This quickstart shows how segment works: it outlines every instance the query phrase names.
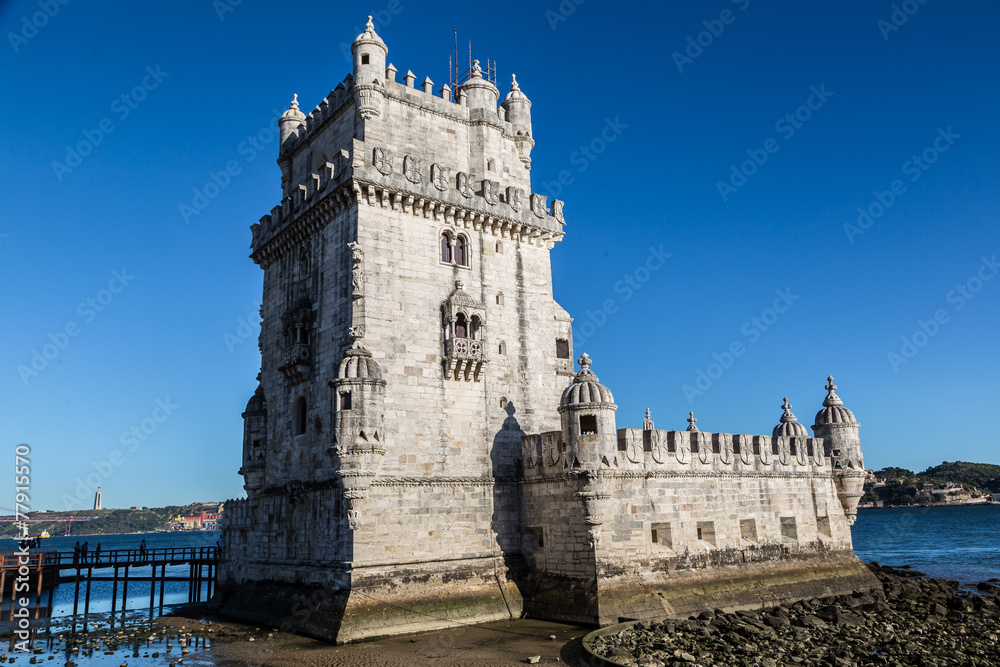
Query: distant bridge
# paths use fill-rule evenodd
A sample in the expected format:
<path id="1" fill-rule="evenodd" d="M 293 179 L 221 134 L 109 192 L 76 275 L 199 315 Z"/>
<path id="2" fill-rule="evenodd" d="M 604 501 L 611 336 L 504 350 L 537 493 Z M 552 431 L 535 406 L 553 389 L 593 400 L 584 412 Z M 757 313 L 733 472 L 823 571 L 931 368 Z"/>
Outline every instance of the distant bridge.
<path id="1" fill-rule="evenodd" d="M 43 515 L 24 515 L 23 520 L 24 523 L 48 523 L 65 522 L 65 536 L 71 535 L 71 526 L 73 522 L 85 522 L 93 520 L 96 517 L 90 516 L 62 516 L 45 514 Z M 15 510 L 8 508 L 0 507 L 0 523 L 17 523 L 22 522 L 22 519 L 15 515 Z"/>

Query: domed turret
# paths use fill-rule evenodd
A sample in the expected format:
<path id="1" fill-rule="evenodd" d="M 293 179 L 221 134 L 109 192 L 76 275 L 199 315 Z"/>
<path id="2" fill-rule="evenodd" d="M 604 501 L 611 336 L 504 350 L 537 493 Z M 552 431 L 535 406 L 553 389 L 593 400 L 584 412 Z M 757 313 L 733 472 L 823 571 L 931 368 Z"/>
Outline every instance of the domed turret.
<path id="1" fill-rule="evenodd" d="M 466 106 L 471 109 L 483 109 L 495 114 L 499 98 L 499 91 L 491 82 L 483 78 L 479 60 L 474 60 L 470 78 L 461 84 L 457 89 L 459 93 L 464 93 L 467 98 Z"/>
<path id="2" fill-rule="evenodd" d="M 297 134 L 299 128 L 304 127 L 306 116 L 300 111 L 297 99 L 297 94 L 295 94 L 288 110 L 285 111 L 278 121 L 280 134 L 280 143 L 284 144 L 293 134 Z"/>
<path id="3" fill-rule="evenodd" d="M 574 467 L 598 469 L 603 455 L 614 455 L 617 447 L 617 433 L 615 415 L 617 409 L 611 391 L 601 383 L 596 375 L 590 370 L 591 360 L 587 354 L 583 354 L 578 361 L 581 368 L 570 385 L 562 393 L 559 409 L 562 419 L 562 433 L 570 453 L 566 461 Z"/>
<path id="4" fill-rule="evenodd" d="M 530 168 L 530 154 L 534 144 L 532 133 L 531 116 L 530 112 L 531 102 L 520 89 L 515 75 L 512 75 L 511 90 L 506 97 L 502 105 L 506 111 L 507 119 L 511 124 L 520 154 L 520 158 L 527 168 Z"/>
<path id="5" fill-rule="evenodd" d="M 782 406 L 784 412 L 780 419 L 780 423 L 772 430 L 772 436 L 776 437 L 783 436 L 808 438 L 808 432 L 805 426 L 800 423 L 791 411 L 792 405 L 788 402 L 788 398 L 784 396 L 784 402 Z"/>
<path id="6" fill-rule="evenodd" d="M 376 34 L 371 16 L 369 16 L 365 31 L 357 37 L 351 47 L 353 62 L 354 95 L 359 115 L 365 120 L 379 115 L 385 94 L 386 63 L 388 50 L 382 39 Z"/>
<path id="7" fill-rule="evenodd" d="M 837 386 L 833 383 L 834 379 L 831 375 L 826 386 L 828 393 L 823 403 L 824 408 L 817 413 L 813 430 L 816 438 L 824 438 L 824 453 L 830 459 L 839 496 L 849 523 L 853 525 L 857 514 L 857 506 L 863 491 L 863 487 L 868 474 L 864 466 L 859 434 L 860 425 L 851 411 L 843 406 L 843 402 L 836 393 Z"/>
<path id="8" fill-rule="evenodd" d="M 329 452 L 335 459 L 336 476 L 341 480 L 345 497 L 349 507 L 348 516 L 350 527 L 356 529 L 360 519 L 360 504 L 364 498 L 386 450 L 384 428 L 384 392 L 386 383 L 376 362 L 369 351 L 359 341 L 346 351 L 338 369 L 338 378 L 330 383 L 334 391 L 335 410 L 334 442 Z"/>
<path id="9" fill-rule="evenodd" d="M 244 437 L 242 466 L 239 472 L 244 478 L 244 488 L 249 492 L 257 490 L 263 487 L 267 445 L 267 402 L 262 388 L 260 384 L 248 402 L 245 411 L 242 416 L 244 420 Z"/>

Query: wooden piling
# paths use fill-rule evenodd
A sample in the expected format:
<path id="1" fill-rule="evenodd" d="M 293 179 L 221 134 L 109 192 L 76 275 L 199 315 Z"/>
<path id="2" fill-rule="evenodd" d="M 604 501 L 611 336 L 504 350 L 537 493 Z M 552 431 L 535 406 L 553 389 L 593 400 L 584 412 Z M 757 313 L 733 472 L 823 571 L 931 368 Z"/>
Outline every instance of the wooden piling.
<path id="1" fill-rule="evenodd" d="M 86 587 L 85 607 L 84 614 L 86 617 L 89 613 L 89 608 L 91 588 L 91 582 L 93 574 L 93 567 L 88 568 L 88 573 Z"/>
<path id="2" fill-rule="evenodd" d="M 166 567 L 166 562 L 161 567 L 161 581 L 160 585 L 159 606 L 162 609 L 164 601 L 164 595 L 166 579 L 165 573 Z"/>
<path id="3" fill-rule="evenodd" d="M 122 597 L 122 609 L 123 615 L 126 610 L 127 606 L 128 573 L 130 565 L 126 564 L 124 568 L 123 590 Z"/>
<path id="4" fill-rule="evenodd" d="M 114 579 L 113 584 L 111 612 L 113 618 L 116 611 L 117 599 L 119 568 L 118 566 L 114 566 Z"/>
<path id="5" fill-rule="evenodd" d="M 76 570 L 75 581 L 74 603 L 73 612 L 74 617 L 78 614 L 78 609 L 80 582 L 80 573 L 81 573 L 79 565 Z"/>

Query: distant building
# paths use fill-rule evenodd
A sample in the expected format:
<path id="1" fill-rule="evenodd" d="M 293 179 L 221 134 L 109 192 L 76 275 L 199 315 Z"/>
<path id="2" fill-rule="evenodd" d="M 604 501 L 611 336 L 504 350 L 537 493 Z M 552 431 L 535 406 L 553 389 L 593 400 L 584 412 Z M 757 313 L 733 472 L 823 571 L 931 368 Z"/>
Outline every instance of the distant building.
<path id="1" fill-rule="evenodd" d="M 221 514 L 215 514 L 203 511 L 193 515 L 179 515 L 170 522 L 169 527 L 172 530 L 215 530 L 219 529 Z"/>
<path id="2" fill-rule="evenodd" d="M 93 510 L 102 510 L 102 495 L 100 487 L 99 487 L 95 495 L 94 505 Z"/>
<path id="3" fill-rule="evenodd" d="M 992 494 L 992 502 L 996 503 L 1000 503 L 1000 493 L 994 493 L 996 494 Z"/>

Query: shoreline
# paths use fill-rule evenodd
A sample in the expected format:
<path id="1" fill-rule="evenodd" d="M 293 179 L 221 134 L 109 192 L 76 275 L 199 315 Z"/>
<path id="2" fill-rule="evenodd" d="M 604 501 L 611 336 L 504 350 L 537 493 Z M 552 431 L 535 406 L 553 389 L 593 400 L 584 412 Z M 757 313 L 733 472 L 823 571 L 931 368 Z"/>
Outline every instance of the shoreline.
<path id="1" fill-rule="evenodd" d="M 858 505 L 858 511 L 867 510 L 911 509 L 923 509 L 955 507 L 968 507 L 991 506 L 1000 507 L 1000 503 L 989 501 L 983 502 L 944 503 L 940 504 L 910 505 L 892 505 L 880 507 Z"/>

